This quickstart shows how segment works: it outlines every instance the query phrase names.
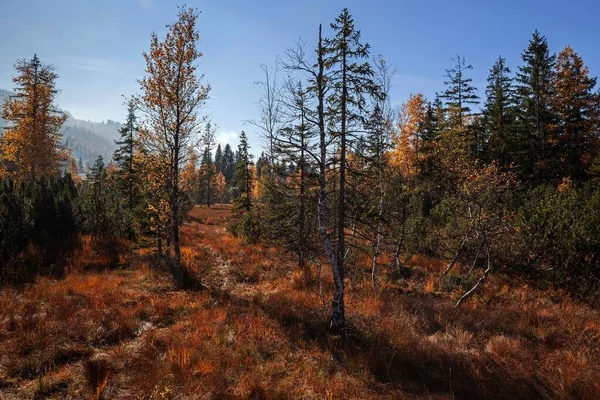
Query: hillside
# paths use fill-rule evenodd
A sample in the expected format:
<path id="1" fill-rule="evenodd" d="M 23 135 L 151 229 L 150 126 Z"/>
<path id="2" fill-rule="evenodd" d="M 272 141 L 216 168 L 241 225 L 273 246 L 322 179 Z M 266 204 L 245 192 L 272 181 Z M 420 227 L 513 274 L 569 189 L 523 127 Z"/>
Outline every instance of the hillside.
<path id="1" fill-rule="evenodd" d="M 347 292 L 348 334 L 344 337 L 329 334 L 327 300 L 331 297 L 331 274 L 323 271 L 323 279 L 304 289 L 286 254 L 271 248 L 246 244 L 226 231 L 231 211 L 227 205 L 209 209 L 196 207 L 182 226 L 182 255 L 188 271 L 188 290 L 174 287 L 167 269 L 144 247 L 121 254 L 117 268 L 106 268 L 110 257 L 91 250 L 89 240 L 72 262 L 73 271 L 60 281 L 44 278 L 23 289 L 0 290 L 0 398 L 108 398 L 157 399 L 200 398 L 241 399 L 302 398 L 306 399 L 491 398 L 594 399 L 600 389 L 600 312 L 575 303 L 558 291 L 534 289 L 526 284 L 495 277 L 460 311 L 452 307 L 459 290 L 433 290 L 431 283 L 443 264 L 423 257 L 412 258 L 405 279 L 386 268 L 381 291 L 373 295 L 367 279 L 357 279 Z M 354 271 L 355 277 L 368 276 L 366 271 Z M 315 278 L 320 271 L 312 265 Z"/>
<path id="2" fill-rule="evenodd" d="M 103 122 L 95 122 L 77 119 L 67 112 L 68 118 L 63 129 L 63 135 L 64 141 L 72 150 L 73 157 L 77 160 L 81 158 L 84 164 L 91 165 L 100 154 L 106 159 L 110 159 L 116 147 L 113 141 L 119 138 L 118 130 L 122 127 L 120 123 L 110 120 Z M 0 88 L 0 106 L 11 93 L 11 92 Z M 0 126 L 4 126 L 5 122 L 0 115 Z"/>

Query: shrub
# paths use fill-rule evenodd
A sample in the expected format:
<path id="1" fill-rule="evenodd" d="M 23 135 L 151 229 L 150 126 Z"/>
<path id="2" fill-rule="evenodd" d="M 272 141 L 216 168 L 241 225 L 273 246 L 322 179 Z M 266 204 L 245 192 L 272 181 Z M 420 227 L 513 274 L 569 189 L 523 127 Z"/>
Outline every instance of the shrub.
<path id="1" fill-rule="evenodd" d="M 525 273 L 550 282 L 557 286 L 564 287 L 581 297 L 586 297 L 594 292 L 600 284 L 600 195 L 600 189 L 586 188 L 577 188 L 567 182 L 557 188 L 549 186 L 540 186 L 530 193 L 519 211 L 517 226 L 519 233 L 519 246 L 522 255 L 519 267 Z"/>

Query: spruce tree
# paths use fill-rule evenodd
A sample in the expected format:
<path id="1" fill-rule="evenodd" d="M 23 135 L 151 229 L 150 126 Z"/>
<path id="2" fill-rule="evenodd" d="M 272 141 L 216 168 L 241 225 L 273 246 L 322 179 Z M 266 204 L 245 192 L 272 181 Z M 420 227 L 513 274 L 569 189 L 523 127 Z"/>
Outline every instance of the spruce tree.
<path id="1" fill-rule="evenodd" d="M 510 75 L 511 71 L 506 64 L 504 57 L 499 57 L 490 71 L 486 93 L 487 97 L 483 113 L 487 139 L 489 157 L 503 166 L 507 166 L 513 161 L 514 153 L 513 144 L 514 140 L 513 133 L 516 121 L 515 92 L 513 85 L 513 80 Z"/>
<path id="2" fill-rule="evenodd" d="M 234 178 L 235 170 L 235 156 L 229 143 L 227 143 L 224 149 L 222 165 L 222 172 L 225 177 L 227 184 L 231 184 Z"/>
<path id="3" fill-rule="evenodd" d="M 536 30 L 533 35 L 526 50 L 522 54 L 523 65 L 519 67 L 516 79 L 517 85 L 519 132 L 518 130 L 517 144 L 520 152 L 518 162 L 523 179 L 532 183 L 538 183 L 544 181 L 550 167 L 548 163 L 548 150 L 547 141 L 550 129 L 555 120 L 551 107 L 554 90 L 556 56 L 550 53 L 546 38 Z"/>
<path id="4" fill-rule="evenodd" d="M 216 130 L 209 121 L 206 126 L 201 139 L 203 148 L 202 152 L 200 172 L 200 185 L 201 197 L 206 206 L 210 207 L 212 203 L 212 197 L 214 190 L 214 182 L 217 171 L 215 164 L 213 161 L 212 151 L 216 142 L 215 140 Z"/>
<path id="5" fill-rule="evenodd" d="M 120 139 L 114 142 L 118 146 L 113 155 L 113 159 L 118 169 L 118 179 L 126 198 L 129 211 L 133 212 L 135 205 L 135 199 L 137 172 L 134 161 L 138 128 L 137 123 L 137 119 L 135 113 L 135 102 L 131 99 L 128 103 L 128 113 L 126 122 L 119 131 Z"/>
<path id="6" fill-rule="evenodd" d="M 253 180 L 252 171 L 252 156 L 249 152 L 249 146 L 247 136 L 243 130 L 240 135 L 240 141 L 237 154 L 238 154 L 235 167 L 235 181 L 239 191 L 239 196 L 235 203 L 236 210 L 245 212 L 247 214 L 251 213 L 252 205 Z"/>
<path id="7" fill-rule="evenodd" d="M 220 143 L 218 143 L 215 152 L 215 157 L 214 161 L 216 168 L 217 172 L 222 174 L 224 173 L 223 166 L 223 151 Z"/>
<path id="8" fill-rule="evenodd" d="M 332 319 L 331 326 L 334 333 L 343 330 L 345 324 L 344 303 L 344 261 L 346 254 L 345 238 L 346 220 L 346 156 L 357 129 L 355 124 L 364 120 L 366 109 L 366 96 L 377 91 L 373 78 L 374 73 L 368 62 L 360 62 L 368 58 L 370 45 L 361 43 L 361 32 L 355 28 L 353 18 L 345 7 L 331 26 L 335 36 L 324 41 L 325 64 L 331 81 L 332 91 L 328 98 L 330 114 L 335 117 L 331 124 L 331 132 L 339 144 L 339 180 L 337 214 L 337 233 L 336 264 L 333 269 L 334 281 L 334 294 L 332 304 Z"/>
<path id="9" fill-rule="evenodd" d="M 455 123 L 459 125 L 465 125 L 467 122 L 465 118 L 470 114 L 471 110 L 470 105 L 477 105 L 479 102 L 479 97 L 476 93 L 476 88 L 471 85 L 473 79 L 466 76 L 467 71 L 472 70 L 472 66 L 467 64 L 464 57 L 457 55 L 456 58 L 451 58 L 455 65 L 453 68 L 446 70 L 446 77 L 448 80 L 444 82 L 447 87 L 440 97 L 446 100 L 446 106 L 454 111 L 456 119 Z"/>

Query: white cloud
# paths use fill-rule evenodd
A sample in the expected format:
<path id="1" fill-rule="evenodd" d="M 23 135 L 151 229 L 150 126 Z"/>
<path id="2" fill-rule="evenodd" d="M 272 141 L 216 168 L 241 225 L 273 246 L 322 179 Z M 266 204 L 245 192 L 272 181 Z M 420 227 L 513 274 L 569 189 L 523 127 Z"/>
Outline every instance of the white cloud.
<path id="1" fill-rule="evenodd" d="M 222 131 L 218 133 L 217 132 L 216 139 L 217 143 L 221 144 L 222 147 L 229 143 L 232 148 L 235 148 L 238 142 L 239 136 L 237 132 L 233 131 Z"/>

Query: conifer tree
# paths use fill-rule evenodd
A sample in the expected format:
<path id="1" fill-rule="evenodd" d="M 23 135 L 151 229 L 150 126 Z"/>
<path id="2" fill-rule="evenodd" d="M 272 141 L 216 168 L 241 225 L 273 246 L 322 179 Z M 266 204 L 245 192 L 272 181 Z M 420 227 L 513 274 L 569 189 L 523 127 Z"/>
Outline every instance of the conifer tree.
<path id="1" fill-rule="evenodd" d="M 344 261 L 346 254 L 345 238 L 346 220 L 346 156 L 357 128 L 355 124 L 364 119 L 366 107 L 366 96 L 375 93 L 377 89 L 373 79 L 374 73 L 368 62 L 359 62 L 369 57 L 369 44 L 361 44 L 361 32 L 355 28 L 353 19 L 346 7 L 331 25 L 334 34 L 333 38 L 324 40 L 325 64 L 329 74 L 332 91 L 328 98 L 328 102 L 330 113 L 335 118 L 330 121 L 331 132 L 339 143 L 339 180 L 337 214 L 337 228 L 336 265 L 333 270 L 334 278 L 334 296 L 332 304 L 332 329 L 335 333 L 343 330 L 345 322 L 344 307 Z"/>
<path id="2" fill-rule="evenodd" d="M 216 128 L 209 122 L 208 122 L 203 132 L 201 140 L 203 148 L 202 153 L 200 171 L 200 182 L 201 200 L 207 207 L 211 206 L 213 198 L 212 197 L 214 190 L 214 182 L 217 172 L 216 164 L 213 160 L 213 149 L 216 142 L 215 138 L 216 134 Z"/>
<path id="3" fill-rule="evenodd" d="M 224 176 L 227 183 L 230 184 L 233 182 L 235 170 L 235 156 L 229 143 L 227 143 L 224 148 L 222 166 L 222 172 Z"/>
<path id="4" fill-rule="evenodd" d="M 547 140 L 551 127 L 555 120 L 551 107 L 554 88 L 556 55 L 550 53 L 546 38 L 536 30 L 533 35 L 526 50 L 522 54 L 523 65 L 519 67 L 516 78 L 517 86 L 519 130 L 517 140 L 520 155 L 518 163 L 522 179 L 533 183 L 544 181 L 545 175 L 549 169 Z"/>
<path id="5" fill-rule="evenodd" d="M 137 119 L 135 113 L 135 102 L 131 99 L 128 103 L 128 113 L 126 122 L 119 131 L 120 135 L 120 140 L 114 142 L 118 146 L 113 155 L 113 159 L 118 169 L 118 178 L 126 197 L 129 211 L 133 212 L 135 206 L 137 170 L 134 163 L 138 130 L 137 123 Z"/>
<path id="6" fill-rule="evenodd" d="M 568 46 L 558 54 L 556 66 L 555 93 L 552 99 L 552 111 L 557 119 L 551 134 L 552 158 L 556 160 L 554 171 L 560 171 L 561 176 L 555 178 L 568 177 L 580 181 L 587 179 L 587 171 L 592 161 L 598 154 L 598 138 L 599 118 L 597 104 L 598 99 L 594 90 L 596 78 L 590 78 L 588 69 L 581 57 Z"/>
<path id="7" fill-rule="evenodd" d="M 423 143 L 426 134 L 427 104 L 427 100 L 421 92 L 415 95 L 410 95 L 408 100 L 401 105 L 398 118 L 398 131 L 394 138 L 395 146 L 392 155 L 392 162 L 395 166 L 399 167 L 406 178 L 415 178 L 419 173 L 422 159 Z"/>
<path id="8" fill-rule="evenodd" d="M 515 94 L 511 72 L 507 65 L 504 57 L 499 57 L 490 71 L 486 93 L 487 97 L 483 113 L 486 130 L 490 159 L 498 161 L 500 165 L 506 166 L 513 160 L 514 154 L 514 139 L 513 134 L 516 122 L 516 115 Z"/>
<path id="9" fill-rule="evenodd" d="M 272 220 L 283 219 L 289 221 L 284 228 L 274 232 L 285 246 L 297 254 L 298 264 L 298 269 L 302 272 L 305 283 L 310 282 L 310 269 L 307 262 L 310 245 L 310 237 L 308 217 L 310 212 L 308 191 L 310 186 L 311 165 L 318 160 L 313 141 L 316 135 L 310 114 L 309 103 L 310 94 L 301 82 L 290 79 L 286 83 L 282 92 L 282 115 L 289 124 L 281 129 L 276 146 L 278 158 L 281 164 L 276 171 L 279 176 L 283 177 L 282 181 L 268 187 L 272 212 L 270 216 Z"/>
<path id="10" fill-rule="evenodd" d="M 464 125 L 467 123 L 466 117 L 470 115 L 471 110 L 470 105 L 475 105 L 479 103 L 479 97 L 476 93 L 476 88 L 471 85 L 473 79 L 466 76 L 467 71 L 472 70 L 472 65 L 466 64 L 465 58 L 458 55 L 451 59 L 456 64 L 453 68 L 446 70 L 446 77 L 448 80 L 444 82 L 447 87 L 440 97 L 446 100 L 446 104 L 448 108 L 454 111 L 456 118 L 455 124 Z"/>
<path id="11" fill-rule="evenodd" d="M 243 130 L 240 135 L 240 142 L 238 148 L 238 156 L 235 168 L 235 178 L 236 184 L 239 189 L 239 196 L 235 204 L 237 210 L 250 214 L 252 207 L 253 180 L 252 169 L 252 157 L 249 151 L 249 146 L 247 136 Z"/>
<path id="12" fill-rule="evenodd" d="M 52 66 L 43 64 L 35 54 L 31 60 L 20 60 L 14 65 L 18 75 L 13 78 L 13 82 L 17 85 L 15 89 L 16 94 L 8 97 L 2 108 L 2 116 L 8 125 L 3 135 L 0 139 L 0 176 L 9 176 L 21 181 L 34 179 L 39 176 L 50 176 L 58 174 L 63 162 L 68 159 L 69 151 L 62 143 L 62 127 L 67 119 L 67 115 L 57 109 L 55 102 L 58 92 L 55 86 L 58 77 Z"/>
<path id="13" fill-rule="evenodd" d="M 220 143 L 218 143 L 215 152 L 214 164 L 218 173 L 223 173 L 223 151 Z"/>

